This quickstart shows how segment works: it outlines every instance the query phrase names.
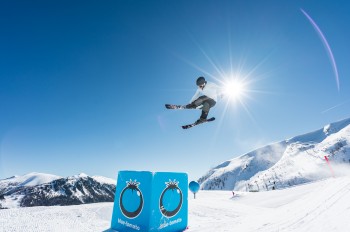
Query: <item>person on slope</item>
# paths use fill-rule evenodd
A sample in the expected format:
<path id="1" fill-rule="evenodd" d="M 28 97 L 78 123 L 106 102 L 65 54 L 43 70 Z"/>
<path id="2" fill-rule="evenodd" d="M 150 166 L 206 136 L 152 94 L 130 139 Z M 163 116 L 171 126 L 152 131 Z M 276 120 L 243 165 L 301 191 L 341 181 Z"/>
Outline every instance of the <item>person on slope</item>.
<path id="1" fill-rule="evenodd" d="M 190 104 L 186 105 L 187 110 L 188 109 L 202 109 L 201 115 L 200 118 L 195 122 L 197 123 L 201 123 L 206 121 L 210 110 L 216 103 L 219 97 L 221 98 L 222 96 L 222 92 L 221 88 L 217 85 L 215 83 L 206 81 L 204 77 L 200 76 L 196 81 L 196 86 L 197 84 L 198 88 L 195 93 L 190 102 Z"/>

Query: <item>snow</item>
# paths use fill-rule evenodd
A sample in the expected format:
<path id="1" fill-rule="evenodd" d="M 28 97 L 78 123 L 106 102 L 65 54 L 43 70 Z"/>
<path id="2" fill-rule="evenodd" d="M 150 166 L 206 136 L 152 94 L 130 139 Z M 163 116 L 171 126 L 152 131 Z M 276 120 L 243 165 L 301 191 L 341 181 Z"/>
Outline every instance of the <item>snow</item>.
<path id="1" fill-rule="evenodd" d="M 0 210 L 0 231 L 14 231 L 12 232 L 20 231 L 32 232 L 67 231 L 101 231 L 104 229 L 109 228 L 112 211 L 112 203 L 100 203 L 96 204 L 90 204 L 74 206 L 62 206 L 40 207 L 32 207 Z"/>
<path id="2" fill-rule="evenodd" d="M 21 187 L 29 187 L 43 184 L 62 178 L 62 177 L 54 175 L 42 173 L 34 172 L 25 175 L 19 176 L 15 176 L 8 178 L 0 180 L 0 194 L 10 192 L 15 190 Z M 4 196 L 4 200 L 0 200 L 0 206 L 4 208 L 15 208 L 20 207 L 20 203 L 24 195 L 11 195 L 7 196 Z"/>
<path id="3" fill-rule="evenodd" d="M 116 183 L 117 181 L 113 179 L 101 176 L 92 176 L 92 178 L 101 183 L 106 184 L 116 185 Z"/>
<path id="4" fill-rule="evenodd" d="M 254 232 L 271 232 L 275 231 L 286 232 L 317 232 L 321 231 L 334 232 L 350 231 L 348 220 L 350 216 L 350 176 L 331 178 L 279 190 L 259 192 L 236 192 L 233 197 L 231 191 L 199 191 L 194 200 L 192 193 L 189 193 L 189 232 L 235 231 Z M 0 231 L 84 231 L 108 231 L 111 220 L 113 203 L 98 203 L 85 205 L 71 206 L 32 207 L 0 210 Z"/>
<path id="5" fill-rule="evenodd" d="M 14 196 L 10 195 L 11 196 L 6 196 L 5 195 L 4 200 L 0 201 L 2 207 L 5 208 L 18 208 L 20 207 L 20 203 L 22 199 L 25 196 L 23 195 L 17 196 L 19 195 Z"/>
<path id="6" fill-rule="evenodd" d="M 228 191 L 202 191 L 196 194 L 196 199 L 190 199 L 190 215 L 189 219 L 190 231 L 262 231 L 310 231 L 350 231 L 350 226 L 347 220 L 350 215 L 350 177 L 339 177 L 302 185 L 281 190 L 269 191 L 256 193 L 248 192 L 237 192 L 233 198 L 232 193 Z"/>
<path id="7" fill-rule="evenodd" d="M 13 176 L 13 177 L 1 180 L 0 181 L 0 188 L 5 185 L 11 184 L 15 184 L 18 186 L 25 186 L 29 187 L 30 186 L 34 186 L 46 183 L 48 183 L 57 179 L 63 178 L 62 177 L 54 175 L 42 173 L 34 172 L 21 176 Z"/>
<path id="8" fill-rule="evenodd" d="M 88 176 L 88 175 L 84 173 L 81 173 L 77 175 L 72 176 L 77 179 L 82 178 L 87 178 Z"/>

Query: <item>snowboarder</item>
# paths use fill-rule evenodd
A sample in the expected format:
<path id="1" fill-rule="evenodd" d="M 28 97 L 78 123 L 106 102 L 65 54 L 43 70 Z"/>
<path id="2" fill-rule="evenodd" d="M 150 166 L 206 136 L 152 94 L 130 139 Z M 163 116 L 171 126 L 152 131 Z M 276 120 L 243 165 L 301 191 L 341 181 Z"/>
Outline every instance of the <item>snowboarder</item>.
<path id="1" fill-rule="evenodd" d="M 187 129 L 195 126 L 202 123 L 207 122 L 214 121 L 215 119 L 214 117 L 207 119 L 210 110 L 216 103 L 219 96 L 222 97 L 221 90 L 219 86 L 214 83 L 206 81 L 204 77 L 200 76 L 202 77 L 197 78 L 196 83 L 198 87 L 196 91 L 189 104 L 185 105 L 179 105 L 165 104 L 166 109 L 201 109 L 202 111 L 200 118 L 194 123 L 182 126 L 183 129 Z"/>
<path id="2" fill-rule="evenodd" d="M 187 110 L 188 109 L 202 109 L 201 115 L 200 118 L 195 122 L 197 123 L 201 123 L 206 121 L 210 110 L 216 103 L 221 91 L 219 87 L 219 86 L 214 83 L 206 81 L 204 77 L 200 76 L 196 81 L 196 86 L 197 84 L 198 88 L 195 93 L 190 102 L 190 104 L 186 105 Z"/>

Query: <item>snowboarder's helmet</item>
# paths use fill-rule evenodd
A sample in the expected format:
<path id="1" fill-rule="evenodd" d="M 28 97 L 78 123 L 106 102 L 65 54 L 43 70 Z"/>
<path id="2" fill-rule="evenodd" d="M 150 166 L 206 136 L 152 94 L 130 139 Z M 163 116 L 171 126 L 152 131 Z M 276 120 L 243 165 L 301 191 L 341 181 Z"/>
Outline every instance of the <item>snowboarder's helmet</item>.
<path id="1" fill-rule="evenodd" d="M 207 83 L 206 82 L 206 81 L 204 77 L 199 77 L 196 81 L 197 86 L 201 86 Z"/>

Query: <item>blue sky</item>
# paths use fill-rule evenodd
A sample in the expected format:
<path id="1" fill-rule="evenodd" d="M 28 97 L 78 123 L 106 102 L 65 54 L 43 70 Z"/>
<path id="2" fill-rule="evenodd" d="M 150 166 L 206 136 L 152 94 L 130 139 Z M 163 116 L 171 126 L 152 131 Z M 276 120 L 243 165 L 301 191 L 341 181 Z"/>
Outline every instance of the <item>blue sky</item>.
<path id="1" fill-rule="evenodd" d="M 190 179 L 197 179 L 217 164 L 245 153 L 264 145 L 318 129 L 328 123 L 350 117 L 350 84 L 349 53 L 350 30 L 348 26 L 350 4 L 346 1 L 270 1 L 25 1 L 9 1 L 0 3 L 0 110 L 0 178 L 36 171 L 66 176 L 84 172 L 90 175 L 100 175 L 115 178 L 119 170 L 143 170 L 188 172 Z M 205 76 L 208 80 L 218 83 L 234 77 L 243 79 L 248 83 L 245 96 L 239 101 L 220 101 L 209 113 L 218 120 L 189 130 L 182 130 L 181 125 L 193 122 L 199 117 L 200 111 L 169 111 L 164 108 L 164 103 L 187 104 L 196 90 L 195 81 L 198 76 Z M 305 11 L 318 25 L 328 42 L 336 62 L 340 87 L 338 91 L 334 69 L 326 48 L 319 35 L 301 9 Z"/>

